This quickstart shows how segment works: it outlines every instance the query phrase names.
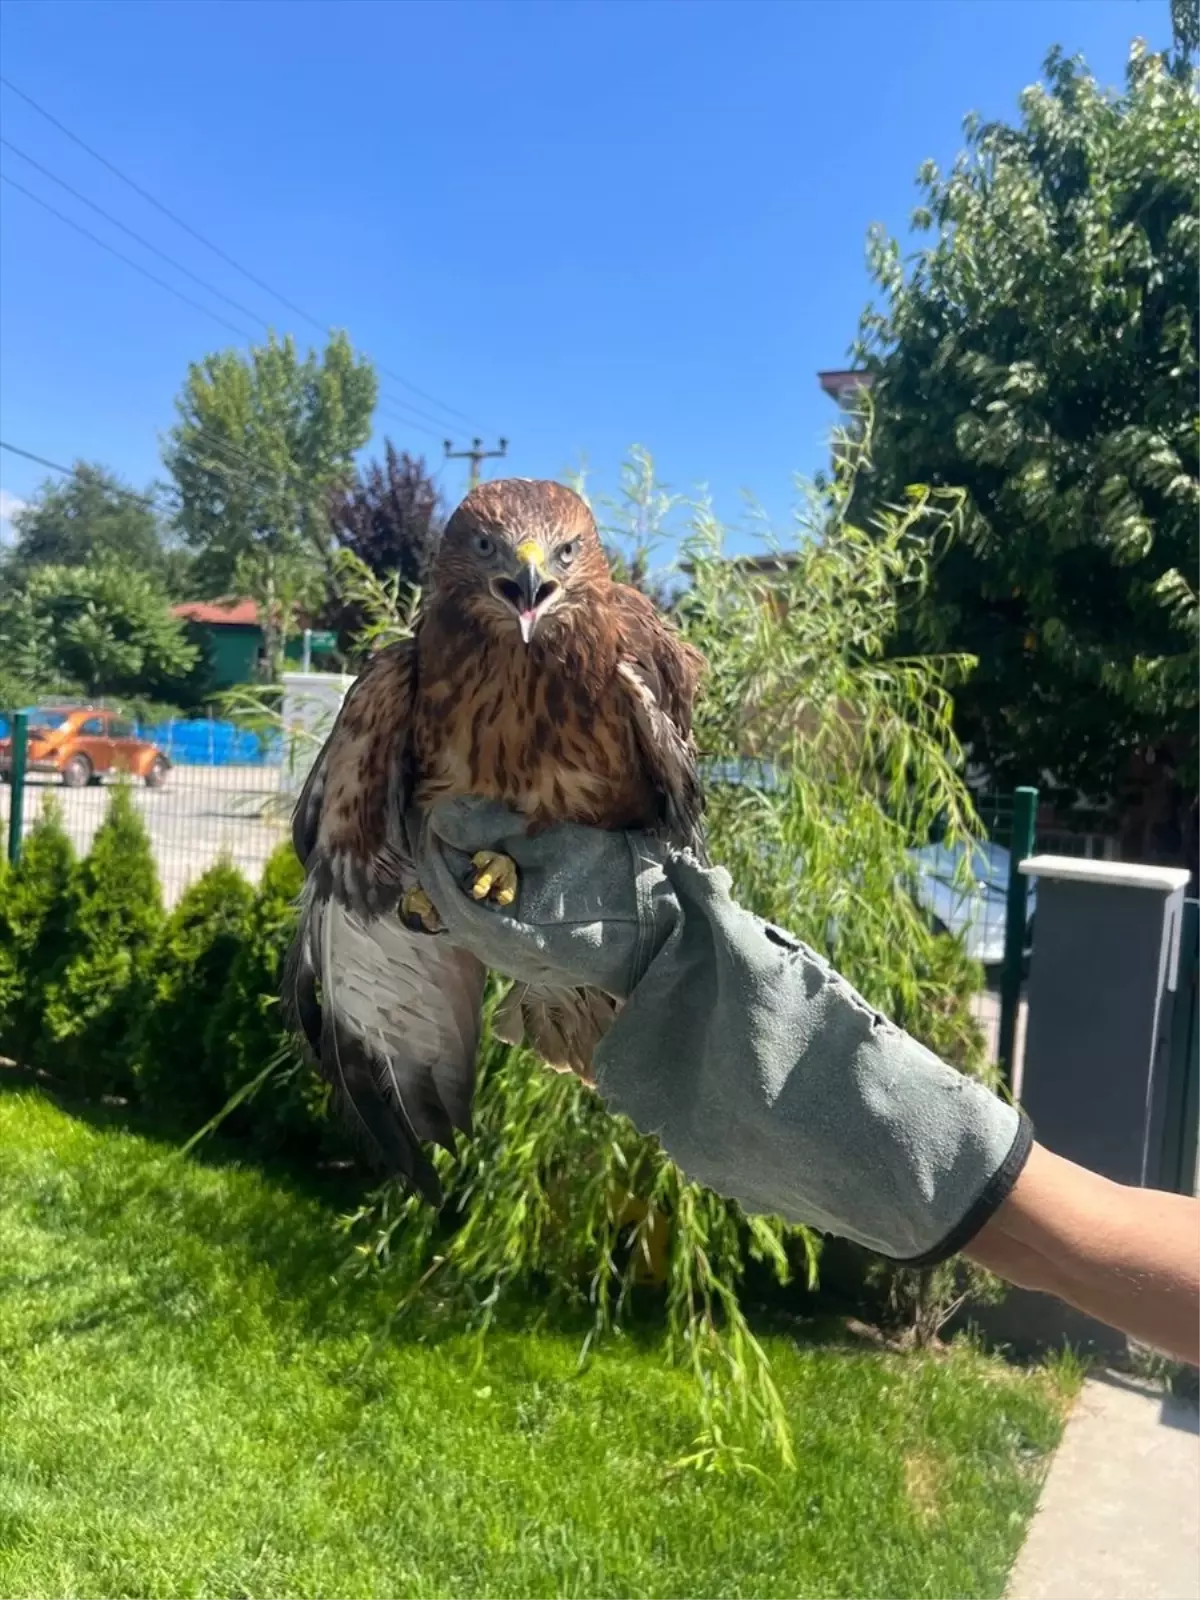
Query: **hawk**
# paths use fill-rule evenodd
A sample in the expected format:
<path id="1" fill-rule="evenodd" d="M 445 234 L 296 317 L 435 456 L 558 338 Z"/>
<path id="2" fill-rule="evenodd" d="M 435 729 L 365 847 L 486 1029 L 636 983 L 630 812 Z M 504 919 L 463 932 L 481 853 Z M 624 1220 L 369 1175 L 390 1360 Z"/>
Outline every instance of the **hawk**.
<path id="1" fill-rule="evenodd" d="M 613 580 L 590 509 L 578 495 L 556 482 L 508 478 L 475 487 L 446 524 L 413 636 L 374 654 L 354 684 L 302 791 L 293 817 L 293 843 L 306 874 L 299 925 L 286 968 L 285 995 L 292 1016 L 371 1152 L 393 1175 L 437 1205 L 441 1188 L 422 1141 L 453 1149 L 455 1128 L 469 1135 L 485 970 L 439 931 L 438 914 L 416 879 L 409 831 L 433 802 L 469 794 L 499 801 L 526 818 L 530 831 L 564 820 L 611 829 L 646 829 L 703 855 L 702 799 L 691 729 L 693 699 L 704 662 L 639 591 Z M 551 1065 L 589 1076 L 592 1050 L 616 1012 L 612 997 L 584 989 L 541 991 L 515 985 L 493 1023 L 507 1043 L 527 1042 Z M 517 887 L 509 858 L 487 850 L 475 856 L 467 886 L 476 898 L 511 904 Z"/>

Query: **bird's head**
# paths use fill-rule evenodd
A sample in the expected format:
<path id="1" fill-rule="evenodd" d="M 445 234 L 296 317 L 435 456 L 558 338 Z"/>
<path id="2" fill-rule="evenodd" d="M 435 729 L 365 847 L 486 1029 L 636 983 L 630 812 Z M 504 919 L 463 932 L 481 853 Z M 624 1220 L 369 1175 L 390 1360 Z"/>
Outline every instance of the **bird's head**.
<path id="1" fill-rule="evenodd" d="M 453 597 L 491 631 L 518 631 L 526 646 L 577 606 L 587 603 L 612 580 L 591 511 L 577 493 L 554 481 L 510 479 L 487 482 L 474 488 L 451 517 L 440 540 L 432 574 L 435 593 Z"/>

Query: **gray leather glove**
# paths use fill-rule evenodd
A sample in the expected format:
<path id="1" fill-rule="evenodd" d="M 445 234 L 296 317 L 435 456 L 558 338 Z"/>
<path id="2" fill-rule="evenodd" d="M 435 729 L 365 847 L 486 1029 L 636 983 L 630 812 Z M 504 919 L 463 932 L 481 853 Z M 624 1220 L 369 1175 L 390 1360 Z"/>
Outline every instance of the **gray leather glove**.
<path id="1" fill-rule="evenodd" d="M 724 869 L 705 869 L 646 835 L 605 832 L 566 824 L 528 838 L 521 818 L 490 802 L 468 798 L 437 806 L 417 835 L 418 874 L 454 940 L 496 971 L 526 982 L 595 986 L 627 1002 L 595 1054 L 596 1087 L 608 1106 L 657 1139 L 687 1176 L 744 1205 L 851 1239 L 895 1260 L 921 1266 L 948 1258 L 967 1244 L 1008 1195 L 1028 1156 L 1033 1131 L 1024 1114 L 952 1068 L 878 1014 L 813 951 L 735 904 Z M 514 905 L 503 909 L 469 897 L 470 856 L 479 849 L 501 850 L 516 862 L 520 883 Z"/>

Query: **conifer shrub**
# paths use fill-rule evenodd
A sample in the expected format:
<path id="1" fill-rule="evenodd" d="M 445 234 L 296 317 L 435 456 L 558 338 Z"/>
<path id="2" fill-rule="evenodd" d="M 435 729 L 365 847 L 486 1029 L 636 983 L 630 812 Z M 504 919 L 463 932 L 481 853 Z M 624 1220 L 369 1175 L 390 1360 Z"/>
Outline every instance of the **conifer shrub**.
<path id="1" fill-rule="evenodd" d="M 64 827 L 57 797 L 48 795 L 35 822 L 24 838 L 20 858 L 15 865 L 4 864 L 0 878 L 0 1051 L 23 1064 L 53 1066 L 41 1047 L 47 985 L 64 948 L 66 927 L 72 911 L 77 882 L 77 865 L 74 849 Z"/>
<path id="2" fill-rule="evenodd" d="M 329 1090 L 310 1066 L 284 1024 L 280 996 L 282 965 L 296 925 L 296 901 L 303 884 L 303 871 L 289 843 L 281 844 L 269 859 L 245 921 L 243 936 L 207 1030 L 205 1082 L 223 1086 L 223 1104 L 236 1095 L 245 1096 L 223 1121 L 223 1130 L 249 1138 L 266 1151 L 307 1156 L 345 1148 L 328 1114 Z"/>
<path id="3" fill-rule="evenodd" d="M 63 932 L 62 949 L 46 984 L 44 1026 L 39 1047 L 40 1064 L 84 1094 L 130 1096 L 135 1092 L 132 1045 L 147 964 L 163 923 L 162 897 L 149 837 L 126 784 L 113 789 L 107 813 L 78 872 L 77 886 Z"/>
<path id="4" fill-rule="evenodd" d="M 221 1109 L 228 1093 L 223 1075 L 213 1069 L 219 1054 L 209 1048 L 209 1032 L 233 970 L 249 936 L 255 892 L 238 868 L 222 860 L 189 887 L 163 923 L 150 955 L 143 981 L 133 1047 L 135 1083 L 140 1100 L 154 1116 L 190 1135 Z"/>

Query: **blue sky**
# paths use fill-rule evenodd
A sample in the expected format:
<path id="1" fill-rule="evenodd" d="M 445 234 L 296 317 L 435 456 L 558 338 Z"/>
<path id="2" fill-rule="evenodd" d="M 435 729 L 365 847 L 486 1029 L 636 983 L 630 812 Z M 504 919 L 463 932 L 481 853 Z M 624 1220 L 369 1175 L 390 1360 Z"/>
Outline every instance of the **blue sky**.
<path id="1" fill-rule="evenodd" d="M 1 17 L 4 75 L 261 279 L 322 320 L 342 325 L 377 361 L 476 423 L 377 419 L 377 431 L 439 463 L 443 436 L 509 435 L 512 473 L 551 476 L 587 457 L 597 487 L 611 486 L 628 445 L 644 443 L 673 487 L 707 483 L 728 519 L 750 489 L 780 526 L 787 518 L 793 474 L 820 468 L 835 412 L 814 374 L 843 364 L 868 287 L 863 246 L 869 223 L 904 230 L 922 159 L 952 160 L 967 110 L 1009 117 L 1052 43 L 1083 53 L 1104 81 L 1119 81 L 1131 37 L 1167 44 L 1168 0 L 524 0 L 113 3 L 109 0 L 5 0 Z M 238 337 L 142 278 L 6 185 L 0 188 L 0 433 L 53 460 L 100 459 L 142 486 L 159 472 L 159 441 L 188 362 Z M 7 90 L 0 90 L 3 137 L 265 320 L 308 339 L 314 331 L 153 209 Z M 248 319 L 151 256 L 5 148 L 1 169 L 233 322 Z M 44 473 L 0 455 L 0 488 L 26 497 Z M 441 470 L 446 496 L 457 499 L 464 477 L 459 463 Z M 391 399 L 434 409 L 388 378 Z"/>

